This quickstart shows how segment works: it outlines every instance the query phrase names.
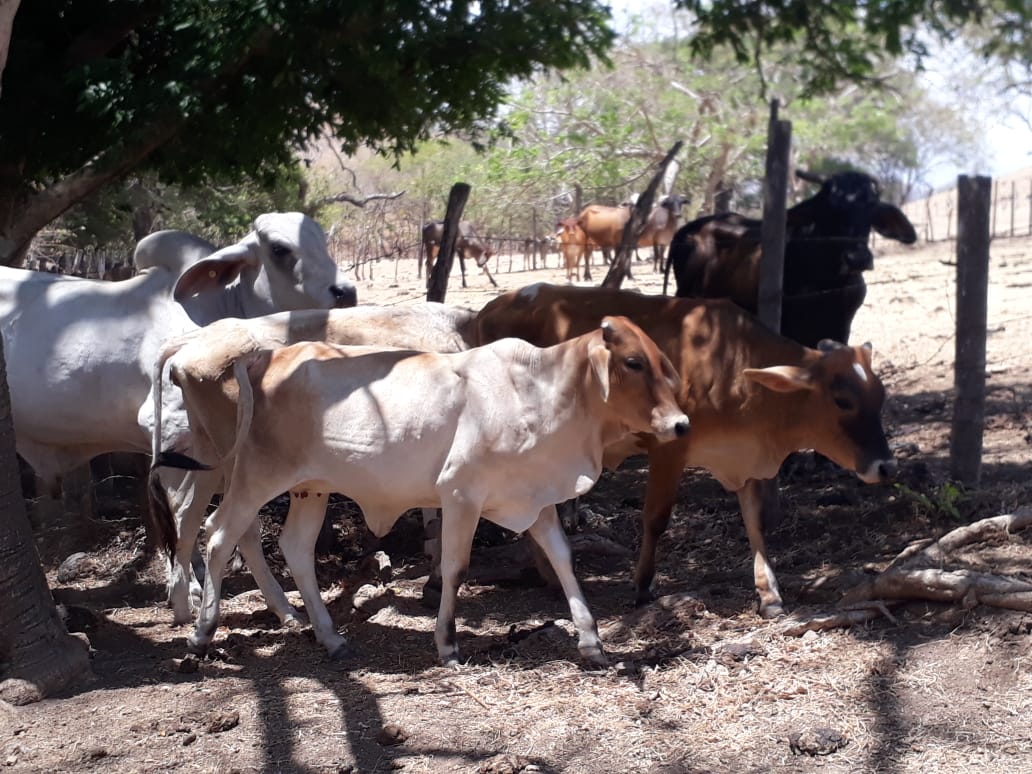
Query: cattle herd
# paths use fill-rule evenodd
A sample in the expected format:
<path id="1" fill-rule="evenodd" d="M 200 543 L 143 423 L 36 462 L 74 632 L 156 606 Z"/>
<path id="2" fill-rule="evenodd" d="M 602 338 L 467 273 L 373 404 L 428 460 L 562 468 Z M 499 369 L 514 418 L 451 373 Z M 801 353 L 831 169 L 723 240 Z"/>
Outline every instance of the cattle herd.
<path id="1" fill-rule="evenodd" d="M 348 651 L 321 598 L 314 571 L 313 549 L 331 491 L 353 498 L 373 533 L 382 537 L 409 508 L 440 509 L 439 535 L 430 572 L 442 589 L 434 642 L 442 664 L 459 663 L 454 610 L 479 518 L 530 535 L 552 565 L 568 602 L 582 658 L 599 665 L 607 659 L 588 605 L 573 572 L 569 545 L 555 506 L 592 488 L 602 471 L 632 454 L 648 455 L 642 543 L 633 578 L 636 603 L 652 600 L 657 543 L 666 529 L 685 466 L 702 467 L 738 497 L 751 549 L 760 614 L 783 613 L 782 597 L 764 545 L 762 482 L 773 478 L 788 453 L 813 448 L 868 483 L 888 481 L 896 468 L 879 418 L 885 390 L 872 368 L 871 347 L 848 344 L 850 323 L 865 294 L 862 272 L 871 268 L 870 230 L 909 244 L 915 231 L 898 209 L 880 201 L 876 182 L 859 172 L 823 179 L 818 194 L 788 210 L 782 336 L 755 320 L 759 223 L 732 213 L 702 218 L 675 229 L 683 198 L 670 195 L 659 202 L 640 243 L 670 250 L 678 297 L 588 287 L 533 285 L 499 296 L 478 311 L 430 303 L 401 307 L 357 306 L 357 292 L 329 256 L 321 227 L 299 212 L 262 214 L 242 241 L 221 249 L 183 232 L 161 231 L 140 241 L 133 258 L 138 275 L 115 283 L 0 267 L 0 314 L 18 453 L 56 491 L 62 474 L 104 452 L 131 451 L 151 453 L 151 524 L 169 554 L 168 597 L 177 624 L 192 621 L 191 583 L 200 596 L 189 648 L 206 652 L 218 624 L 221 584 L 231 552 L 238 546 L 270 608 L 284 622 L 301 621 L 263 557 L 257 514 L 266 501 L 289 491 L 290 509 L 279 541 L 318 641 L 334 659 Z M 630 210 L 592 206 L 558 225 L 572 277 L 588 249 L 610 247 Z M 490 255 L 468 227 L 459 236 L 478 265 Z M 202 523 L 217 493 L 223 498 L 207 520 L 203 561 L 195 550 Z M 429 229 L 426 256 L 441 237 Z"/>

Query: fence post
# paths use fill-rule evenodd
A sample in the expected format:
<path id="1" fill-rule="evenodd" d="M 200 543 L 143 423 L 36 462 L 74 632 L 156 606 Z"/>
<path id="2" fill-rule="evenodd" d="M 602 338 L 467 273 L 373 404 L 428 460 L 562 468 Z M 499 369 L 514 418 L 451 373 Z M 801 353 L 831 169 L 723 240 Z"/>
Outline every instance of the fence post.
<path id="1" fill-rule="evenodd" d="M 438 255 L 428 279 L 427 301 L 444 302 L 448 279 L 452 266 L 462 213 L 472 188 L 467 183 L 457 183 L 452 186 L 449 196 Z"/>
<path id="2" fill-rule="evenodd" d="M 761 229 L 761 252 L 757 310 L 759 319 L 774 331 L 780 331 L 786 222 L 786 207 L 789 157 L 791 140 L 791 122 L 778 119 L 778 102 L 775 98 L 771 103 L 764 185 L 763 206 L 763 219 Z"/>
<path id="3" fill-rule="evenodd" d="M 1029 193 L 1028 197 L 1029 207 L 1028 234 L 1032 236 L 1032 180 L 1030 180 Z"/>
<path id="4" fill-rule="evenodd" d="M 992 203 L 991 216 L 991 224 L 988 236 L 992 237 L 996 235 L 997 208 L 999 203 L 999 180 L 991 182 L 991 199 Z M 958 201 L 958 220 L 960 209 Z M 958 223 L 958 232 L 959 230 L 959 221 Z"/>
<path id="5" fill-rule="evenodd" d="M 955 395 L 950 442 L 951 478 L 969 487 L 977 487 L 980 480 L 983 432 L 986 354 L 987 300 L 991 209 L 993 188 L 991 177 L 970 177 L 958 176 L 958 229 L 956 250 L 957 266 L 957 293 L 955 373 Z"/>
<path id="6" fill-rule="evenodd" d="M 537 251 L 535 242 L 537 235 L 538 228 L 537 223 L 538 221 L 537 210 L 535 207 L 532 211 L 532 231 L 531 240 L 532 269 L 537 271 Z"/>
<path id="7" fill-rule="evenodd" d="M 1016 200 L 1016 181 L 1012 179 L 1011 183 L 1010 206 L 1010 226 L 1009 237 L 1015 237 L 1015 222 Z"/>

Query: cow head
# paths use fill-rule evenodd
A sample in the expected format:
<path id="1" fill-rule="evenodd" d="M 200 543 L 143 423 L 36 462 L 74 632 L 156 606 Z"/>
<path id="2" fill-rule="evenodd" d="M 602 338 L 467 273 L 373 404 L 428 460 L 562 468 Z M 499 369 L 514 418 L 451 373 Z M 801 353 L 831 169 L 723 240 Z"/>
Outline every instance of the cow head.
<path id="1" fill-rule="evenodd" d="M 790 239 L 796 241 L 795 255 L 811 255 L 815 259 L 797 268 L 812 274 L 849 274 L 873 269 L 873 258 L 868 245 L 871 228 L 886 237 L 908 245 L 916 241 L 916 232 L 902 211 L 893 205 L 880 201 L 880 189 L 876 180 L 865 173 L 852 171 L 840 172 L 825 178 L 797 169 L 796 177 L 822 185 L 817 194 L 787 211 L 787 226 Z M 786 261 L 786 272 L 791 270 Z"/>
<path id="2" fill-rule="evenodd" d="M 819 346 L 820 354 L 803 366 L 776 366 L 759 369 L 746 369 L 743 374 L 749 379 L 775 392 L 798 393 L 805 402 L 806 423 L 794 429 L 799 435 L 797 448 L 812 448 L 855 473 L 866 483 L 886 482 L 894 473 L 897 465 L 888 447 L 880 417 L 885 394 L 883 385 L 871 369 L 871 344 L 851 347 L 825 339 Z"/>
<path id="3" fill-rule="evenodd" d="M 678 194 L 671 194 L 663 197 L 658 201 L 658 206 L 668 209 L 675 221 L 680 217 L 681 211 L 684 205 L 690 202 L 690 197 L 683 196 Z"/>
<path id="4" fill-rule="evenodd" d="M 600 328 L 601 336 L 589 346 L 588 358 L 603 401 L 616 414 L 619 421 L 631 432 L 653 433 L 662 442 L 686 435 L 689 429 L 689 420 L 677 403 L 677 395 L 680 389 L 680 378 L 670 361 L 658 348 L 654 341 L 626 317 L 604 317 Z"/>
<path id="5" fill-rule="evenodd" d="M 174 297 L 178 302 L 200 293 L 228 286 L 236 280 L 242 289 L 240 302 L 245 316 L 252 317 L 274 312 L 313 308 L 347 307 L 355 305 L 357 298 L 356 288 L 344 275 L 328 252 L 325 234 L 319 224 L 303 213 L 264 213 L 254 221 L 253 230 L 239 242 L 198 261 L 182 273 L 175 287 Z"/>

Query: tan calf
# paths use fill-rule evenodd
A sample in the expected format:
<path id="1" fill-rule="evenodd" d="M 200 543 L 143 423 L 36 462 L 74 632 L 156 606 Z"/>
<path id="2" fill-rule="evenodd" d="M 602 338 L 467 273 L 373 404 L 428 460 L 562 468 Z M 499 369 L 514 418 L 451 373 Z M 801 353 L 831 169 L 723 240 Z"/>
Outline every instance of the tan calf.
<path id="1" fill-rule="evenodd" d="M 334 657 L 346 646 L 321 600 L 314 573 L 313 548 L 324 510 L 321 494 L 337 490 L 355 500 L 374 534 L 383 536 L 405 510 L 415 507 L 442 507 L 442 593 L 435 638 L 440 659 L 447 664 L 458 663 L 454 616 L 458 587 L 467 567 L 474 529 L 481 516 L 518 532 L 528 530 L 550 561 L 566 594 L 583 657 L 599 664 L 605 661 L 595 624 L 572 570 L 569 546 L 558 523 L 554 504 L 589 490 L 601 471 L 603 450 L 633 432 L 647 432 L 667 441 L 688 432 L 688 420 L 677 404 L 678 377 L 667 357 L 629 320 L 608 317 L 581 336 L 542 350 L 514 338 L 450 355 L 308 343 L 257 352 L 246 335 L 235 343 L 227 336 L 217 351 L 186 347 L 171 357 L 170 368 L 183 393 L 192 430 L 229 478 L 225 496 L 209 523 L 208 564 L 203 603 L 190 647 L 206 649 L 217 626 L 222 575 L 232 548 L 253 522 L 261 505 L 285 491 L 293 492 L 296 503 L 279 541 L 303 598 L 317 638 Z M 158 462 L 180 466 L 197 464 L 178 455 L 163 455 Z"/>

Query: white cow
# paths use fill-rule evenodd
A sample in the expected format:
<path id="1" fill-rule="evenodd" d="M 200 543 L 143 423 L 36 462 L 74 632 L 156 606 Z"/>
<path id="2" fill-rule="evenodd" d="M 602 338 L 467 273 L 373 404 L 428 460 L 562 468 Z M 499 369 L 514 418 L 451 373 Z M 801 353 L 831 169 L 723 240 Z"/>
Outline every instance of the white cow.
<path id="1" fill-rule="evenodd" d="M 241 341 L 249 341 L 254 349 L 268 349 L 306 341 L 323 341 L 334 344 L 369 345 L 437 352 L 458 352 L 471 347 L 474 311 L 431 302 L 400 307 L 358 306 L 347 309 L 315 310 L 275 314 L 246 320 L 236 319 L 222 320 L 169 341 L 154 369 L 153 380 L 156 427 L 162 424 L 162 407 L 165 402 L 162 376 L 168 358 L 188 345 L 198 352 L 214 356 L 229 346 L 238 348 Z M 177 546 L 170 573 L 168 595 L 176 624 L 191 620 L 189 600 L 191 559 L 194 568 L 204 567 L 193 553 L 204 512 L 202 507 L 182 507 L 183 503 L 207 503 L 222 484 L 223 470 L 190 472 L 184 481 L 176 499 L 180 506 L 172 516 L 178 532 L 164 539 L 176 541 Z M 268 567 L 261 549 L 258 525 L 252 525 L 240 540 L 241 551 L 270 608 L 285 623 L 300 621 L 300 615 L 289 603 Z M 439 542 L 428 545 L 436 562 Z M 153 450 L 155 460 L 161 450 L 157 444 Z M 188 447 L 180 445 L 178 451 L 189 451 Z M 159 531 L 165 525 L 158 523 L 154 527 Z"/>
<path id="2" fill-rule="evenodd" d="M 606 661 L 593 619 L 572 570 L 570 549 L 553 504 L 590 490 L 601 472 L 604 448 L 634 432 L 647 432 L 667 441 L 688 432 L 688 420 L 674 398 L 680 383 L 674 369 L 647 336 L 625 318 L 606 318 L 598 330 L 544 350 L 513 338 L 451 355 L 309 343 L 259 352 L 248 335 L 236 343 L 226 338 L 218 351 L 186 346 L 170 358 L 170 371 L 182 390 L 196 441 L 214 448 L 216 465 L 231 465 L 225 496 L 209 521 L 208 566 L 198 624 L 189 641 L 192 649 L 205 651 L 217 626 L 222 575 L 231 551 L 254 521 L 262 504 L 290 489 L 294 502 L 279 543 L 303 598 L 317 639 L 334 658 L 343 654 L 346 644 L 323 605 L 314 573 L 313 550 L 326 503 L 321 493 L 339 491 L 355 499 L 373 533 L 383 537 L 404 510 L 414 507 L 442 507 L 442 592 L 435 639 L 442 663 L 458 664 L 454 615 L 458 587 L 467 568 L 473 535 L 480 515 L 518 533 L 528 529 L 548 557 L 567 597 L 583 657 L 600 664 Z M 181 455 L 169 455 L 155 464 L 196 465 Z M 155 501 L 155 509 L 168 521 L 171 515 Z"/>
<path id="3" fill-rule="evenodd" d="M 283 310 L 354 305 L 357 293 L 327 252 L 325 236 L 319 225 L 302 213 L 272 213 L 257 217 L 252 232 L 236 244 L 202 257 L 208 243 L 178 232 L 160 232 L 141 241 L 136 254 L 141 266 L 150 266 L 138 276 L 118 283 L 41 276 L 37 273 L 0 266 L 0 327 L 3 337 L 18 452 L 53 489 L 62 474 L 103 453 L 115 451 L 150 452 L 153 409 L 149 399 L 152 366 L 164 339 L 226 317 L 252 317 Z M 173 420 L 164 427 L 171 440 L 186 431 L 185 415 L 169 407 Z"/>

